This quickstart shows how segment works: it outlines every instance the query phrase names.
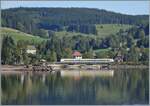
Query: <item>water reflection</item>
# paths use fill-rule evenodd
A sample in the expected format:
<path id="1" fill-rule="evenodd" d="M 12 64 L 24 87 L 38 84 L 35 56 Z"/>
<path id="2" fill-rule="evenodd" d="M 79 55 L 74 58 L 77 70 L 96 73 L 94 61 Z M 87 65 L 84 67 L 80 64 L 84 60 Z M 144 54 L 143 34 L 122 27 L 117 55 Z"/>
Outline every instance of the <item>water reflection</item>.
<path id="1" fill-rule="evenodd" d="M 88 76 L 92 77 L 93 75 L 93 77 L 100 76 L 113 76 L 114 74 L 114 70 L 104 71 L 81 71 L 75 70 L 71 71 L 64 70 L 60 71 L 61 75 L 62 76 L 70 76 L 70 77 L 74 76 L 78 76 L 83 77 L 84 76 Z"/>
<path id="2" fill-rule="evenodd" d="M 2 104 L 41 104 L 45 105 L 50 104 L 104 104 L 148 104 L 149 96 L 148 98 L 149 92 L 148 83 L 148 69 L 146 70 L 123 70 L 106 72 L 100 73 L 101 72 L 92 73 L 91 71 L 89 72 L 74 71 L 73 73 L 64 71 L 62 71 L 59 73 L 50 74 L 46 73 L 40 74 L 36 73 L 26 74 L 12 74 L 14 75 L 8 74 L 4 75 L 4 74 L 1 76 L 2 80 Z"/>

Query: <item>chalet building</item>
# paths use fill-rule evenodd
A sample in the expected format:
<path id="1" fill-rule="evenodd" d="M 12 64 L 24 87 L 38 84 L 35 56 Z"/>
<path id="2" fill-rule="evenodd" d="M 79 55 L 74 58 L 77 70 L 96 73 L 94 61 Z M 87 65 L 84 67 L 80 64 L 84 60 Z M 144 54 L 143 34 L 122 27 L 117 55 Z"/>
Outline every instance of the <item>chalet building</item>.
<path id="1" fill-rule="evenodd" d="M 122 53 L 120 52 L 119 51 L 115 57 L 114 56 L 114 61 L 118 62 L 120 62 L 118 63 L 123 62 L 124 56 L 120 54 Z"/>
<path id="2" fill-rule="evenodd" d="M 123 56 L 120 55 L 120 56 L 115 57 L 114 61 L 115 59 L 115 61 L 121 63 L 119 62 L 123 62 Z"/>
<path id="3" fill-rule="evenodd" d="M 32 54 L 36 54 L 36 50 L 35 46 L 30 45 L 28 46 L 27 47 L 27 53 Z"/>
<path id="4" fill-rule="evenodd" d="M 72 53 L 74 59 L 82 59 L 82 54 L 80 52 L 76 51 L 74 53 L 73 51 L 73 55 Z"/>

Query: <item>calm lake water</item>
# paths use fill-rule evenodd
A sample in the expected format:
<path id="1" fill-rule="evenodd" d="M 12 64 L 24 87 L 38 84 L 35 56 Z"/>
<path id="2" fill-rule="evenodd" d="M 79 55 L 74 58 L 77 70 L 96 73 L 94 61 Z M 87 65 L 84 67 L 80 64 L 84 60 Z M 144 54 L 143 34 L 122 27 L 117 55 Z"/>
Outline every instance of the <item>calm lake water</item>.
<path id="1" fill-rule="evenodd" d="M 93 74 L 89 72 L 83 73 L 76 71 L 69 73 L 62 71 L 61 73 L 43 74 L 36 74 L 38 73 L 30 74 L 3 74 L 2 73 L 1 78 L 2 101 L 1 99 L 2 104 L 34 104 L 51 105 L 58 104 L 56 105 L 67 104 L 73 105 L 76 104 L 82 104 L 86 105 L 91 104 L 104 104 L 102 105 L 109 104 L 148 104 L 149 98 L 149 76 L 148 69 L 144 70 L 130 69 L 132 70 L 121 70 L 110 72 L 106 72 L 101 73 L 101 72 Z"/>

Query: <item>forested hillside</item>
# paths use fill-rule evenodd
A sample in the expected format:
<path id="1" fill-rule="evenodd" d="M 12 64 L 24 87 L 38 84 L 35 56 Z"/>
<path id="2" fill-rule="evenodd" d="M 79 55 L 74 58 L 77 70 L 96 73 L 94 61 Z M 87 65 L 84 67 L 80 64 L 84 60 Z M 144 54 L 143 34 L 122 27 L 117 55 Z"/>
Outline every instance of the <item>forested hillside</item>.
<path id="1" fill-rule="evenodd" d="M 149 28 L 148 15 L 139 15 L 135 16 L 129 15 L 125 15 L 104 10 L 93 9 L 83 8 L 16 8 L 10 9 L 2 10 L 2 27 L 8 27 L 2 29 L 3 40 L 2 43 L 2 64 L 31 64 L 38 63 L 42 58 L 49 62 L 54 62 L 58 61 L 62 58 L 72 58 L 72 52 L 76 50 L 82 53 L 83 58 L 115 58 L 119 53 L 123 58 L 123 62 L 127 63 L 136 64 L 148 64 L 149 60 Z M 26 51 L 26 47 L 29 45 L 34 45 L 37 50 L 37 55 L 27 54 Z M 31 41 L 33 40 L 39 43 L 31 42 L 26 42 L 27 39 Z"/>
<path id="2" fill-rule="evenodd" d="M 148 64 L 149 42 L 149 36 L 148 34 L 149 30 L 149 26 L 147 23 L 147 25 L 139 27 L 134 27 L 129 29 L 125 31 L 121 30 L 116 34 L 113 34 L 104 38 L 98 37 L 94 37 L 78 35 L 74 36 L 62 36 L 62 37 L 54 35 L 50 36 L 50 37 L 47 41 L 45 40 L 42 42 L 37 44 L 33 44 L 37 47 L 37 52 L 36 56 L 29 55 L 24 52 L 24 54 L 15 54 L 17 53 L 21 53 L 21 50 L 26 48 L 29 43 L 25 42 L 25 39 L 18 40 L 17 43 L 14 43 L 14 39 L 11 38 L 14 36 L 7 35 L 9 36 L 8 38 L 6 34 L 4 38 L 3 37 L 2 54 L 2 60 L 3 64 L 13 64 L 13 62 L 17 63 L 16 62 L 12 57 L 13 56 L 17 56 L 13 58 L 17 58 L 17 62 L 18 64 L 23 61 L 24 63 L 29 64 L 34 63 L 38 61 L 43 58 L 47 60 L 48 61 L 58 61 L 62 58 L 72 58 L 72 53 L 75 49 L 76 50 L 80 51 L 83 55 L 84 58 L 108 58 L 114 58 L 118 51 L 124 56 L 124 62 L 142 63 L 147 64 Z M 98 51 L 96 53 L 96 57 L 95 57 L 94 52 L 94 51 Z M 19 45 L 21 44 L 22 46 Z"/>
<path id="3" fill-rule="evenodd" d="M 96 9 L 82 8 L 15 8 L 11 9 L 8 9 L 2 10 L 2 26 L 4 27 L 8 27 L 20 30 L 27 33 L 40 36 L 41 35 L 43 35 L 47 33 L 47 30 L 54 31 L 60 31 L 65 30 L 71 32 L 77 32 L 89 34 L 97 34 L 96 26 L 94 25 L 99 24 L 124 24 L 137 25 L 139 24 L 148 22 L 148 16 L 146 15 L 140 15 L 134 16 L 130 15 L 126 15 L 118 13 L 111 12 L 109 11 Z"/>

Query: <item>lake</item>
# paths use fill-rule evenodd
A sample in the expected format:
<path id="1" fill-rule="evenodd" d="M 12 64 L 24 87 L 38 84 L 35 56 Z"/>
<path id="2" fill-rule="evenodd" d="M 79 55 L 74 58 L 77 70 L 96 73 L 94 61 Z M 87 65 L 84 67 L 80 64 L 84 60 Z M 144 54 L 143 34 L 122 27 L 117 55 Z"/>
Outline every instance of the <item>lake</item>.
<path id="1" fill-rule="evenodd" d="M 81 105 L 88 105 L 92 104 L 94 105 L 99 104 L 97 105 L 122 104 L 148 104 L 149 102 L 149 74 L 148 69 L 138 70 L 140 69 L 127 69 L 125 70 L 118 70 L 102 72 L 97 72 L 97 73 L 89 71 L 86 72 L 76 71 L 71 72 L 63 71 L 55 73 L 45 73 L 41 74 L 37 73 L 33 73 L 11 74 L 2 74 L 1 77 L 1 87 L 2 95 L 1 100 L 2 104 L 7 104 L 11 105 L 20 104 L 18 105 L 25 104 L 48 105 L 66 105 L 64 104 L 76 105 L 80 104 Z"/>

